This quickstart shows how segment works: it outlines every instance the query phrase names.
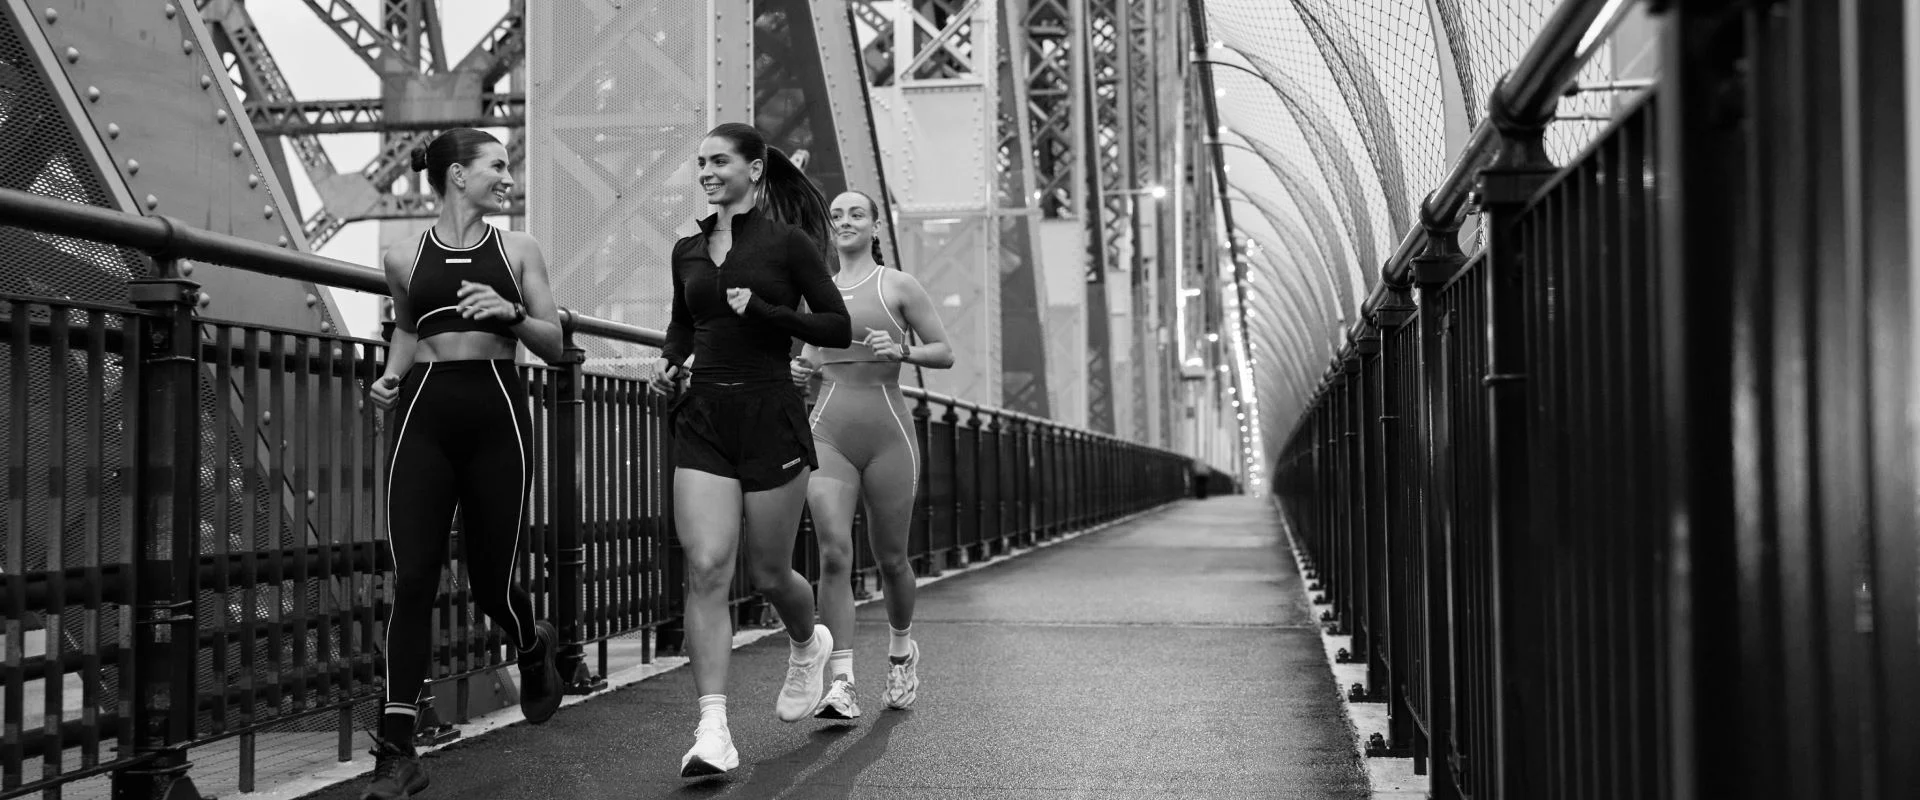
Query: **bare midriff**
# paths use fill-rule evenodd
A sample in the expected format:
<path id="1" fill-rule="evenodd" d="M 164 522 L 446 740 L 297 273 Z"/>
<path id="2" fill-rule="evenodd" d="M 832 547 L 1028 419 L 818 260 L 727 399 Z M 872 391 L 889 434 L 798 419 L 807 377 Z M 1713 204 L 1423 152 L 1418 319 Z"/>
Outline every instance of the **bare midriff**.
<path id="1" fill-rule="evenodd" d="M 440 361 L 513 359 L 516 353 L 517 343 L 515 339 L 480 331 L 451 331 L 437 334 L 419 341 L 415 354 L 415 361 L 420 363 Z"/>

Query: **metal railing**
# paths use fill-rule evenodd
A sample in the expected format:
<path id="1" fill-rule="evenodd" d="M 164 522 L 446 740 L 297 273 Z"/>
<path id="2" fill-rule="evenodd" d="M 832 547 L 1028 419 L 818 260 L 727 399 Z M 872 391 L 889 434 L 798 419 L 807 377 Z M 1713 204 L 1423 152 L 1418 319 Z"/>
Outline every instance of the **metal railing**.
<path id="1" fill-rule="evenodd" d="M 1654 521 L 1627 517 L 1630 485 L 1649 493 L 1656 473 L 1642 468 L 1655 441 L 1638 421 L 1658 398 L 1644 345 L 1658 328 L 1651 297 L 1657 212 L 1646 178 L 1655 168 L 1652 94 L 1625 102 L 1609 128 L 1574 163 L 1556 167 L 1540 142 L 1560 97 L 1591 54 L 1577 46 L 1588 29 L 1610 30 L 1623 6 L 1592 0 L 1563 2 L 1514 71 L 1494 90 L 1489 112 L 1391 260 L 1308 410 L 1275 459 L 1276 495 L 1304 549 L 1311 587 L 1332 607 L 1323 620 L 1351 639 L 1346 658 L 1366 665 L 1368 681 L 1350 696 L 1389 705 L 1388 724 L 1368 746 L 1373 755 L 1411 755 L 1437 798 L 1661 797 L 1668 695 L 1648 671 L 1664 656 L 1665 632 L 1654 624 L 1665 595 L 1654 586 L 1660 549 Z M 1469 191 L 1478 189 L 1488 245 L 1469 257 L 1457 244 Z M 1641 535 L 1621 535 L 1623 524 L 1642 524 Z"/>
<path id="2" fill-rule="evenodd" d="M 136 249 L 153 257 L 153 273 L 128 282 L 129 307 L 0 294 L 7 507 L 0 529 L 0 605 L 8 621 L 0 667 L 5 733 L 0 738 L 0 798 L 20 797 L 110 773 L 115 798 L 182 797 L 192 748 L 236 738 L 238 791 L 255 790 L 259 737 L 283 734 L 331 743 L 341 761 L 350 757 L 354 732 L 374 721 L 391 562 L 385 545 L 386 419 L 365 398 L 363 386 L 381 373 L 384 342 L 204 318 L 207 296 L 192 279 L 196 261 L 380 294 L 386 282 L 375 270 L 195 229 L 162 217 L 143 217 L 0 189 L 0 224 L 31 232 L 53 247 L 76 239 Z M 519 567 L 540 612 L 558 623 L 572 693 L 604 686 L 610 640 L 642 632 L 643 660 L 678 645 L 682 568 L 673 531 L 665 406 L 637 379 L 588 373 L 575 338 L 587 335 L 658 347 L 662 333 L 563 311 L 568 357 L 552 365 L 520 365 L 533 410 L 537 468 L 526 518 L 531 544 Z M 1024 415 L 909 387 L 926 478 L 914 519 L 909 554 L 926 575 L 1147 509 L 1189 494 L 1190 458 Z M 510 662 L 500 634 L 477 612 L 458 568 L 448 570 L 434 617 L 432 680 L 450 694 L 456 720 L 471 713 L 479 678 Z M 740 579 L 732 594 L 740 624 L 764 623 L 768 610 Z M 817 546 L 805 521 L 795 565 L 817 581 Z M 875 577 L 868 548 L 857 542 L 856 590 Z"/>
<path id="3" fill-rule="evenodd" d="M 1556 166 L 1540 146 L 1554 99 L 1581 64 L 1580 34 L 1610 2 L 1567 0 L 1493 99 L 1487 126 L 1433 196 L 1275 461 L 1276 494 L 1335 628 L 1354 637 L 1348 655 L 1369 667 L 1358 700 L 1387 703 L 1389 722 L 1369 752 L 1412 755 L 1436 798 L 1912 797 L 1920 783 L 1920 636 L 1920 548 L 1916 547 L 1912 221 L 1910 99 L 1898 67 L 1915 56 L 1900 37 L 1911 4 L 1658 3 L 1661 78 L 1616 106 L 1610 127 L 1579 156 Z M 1470 186 L 1479 191 L 1486 248 L 1470 257 L 1457 246 L 1460 200 Z"/>

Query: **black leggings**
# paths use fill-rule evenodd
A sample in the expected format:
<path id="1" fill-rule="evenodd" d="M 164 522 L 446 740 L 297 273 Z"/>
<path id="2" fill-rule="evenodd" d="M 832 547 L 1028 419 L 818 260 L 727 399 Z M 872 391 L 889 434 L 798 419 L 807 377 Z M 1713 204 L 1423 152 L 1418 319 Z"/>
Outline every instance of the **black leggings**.
<path id="1" fill-rule="evenodd" d="M 513 582 L 513 571 L 523 543 L 523 519 L 532 469 L 531 428 L 525 390 L 511 360 L 464 360 L 416 364 L 405 377 L 397 399 L 388 480 L 388 536 L 395 573 L 392 607 L 386 630 L 386 702 L 412 707 L 427 676 L 433 606 L 438 592 L 442 567 L 448 563 L 451 524 L 457 504 L 462 520 L 463 557 L 475 603 L 523 651 L 537 643 L 530 594 Z"/>

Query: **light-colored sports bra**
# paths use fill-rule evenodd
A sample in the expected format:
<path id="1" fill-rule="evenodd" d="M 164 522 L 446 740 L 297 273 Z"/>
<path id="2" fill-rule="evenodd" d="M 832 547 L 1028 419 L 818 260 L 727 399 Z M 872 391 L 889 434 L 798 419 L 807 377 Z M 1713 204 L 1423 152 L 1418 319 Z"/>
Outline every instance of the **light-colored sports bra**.
<path id="1" fill-rule="evenodd" d="M 820 353 L 820 364 L 885 361 L 874 354 L 873 349 L 863 343 L 869 329 L 887 331 L 896 342 L 907 343 L 906 327 L 896 319 L 884 293 L 882 273 L 888 267 L 878 266 L 854 285 L 838 287 L 849 314 L 853 342 L 848 348 L 821 348 Z"/>

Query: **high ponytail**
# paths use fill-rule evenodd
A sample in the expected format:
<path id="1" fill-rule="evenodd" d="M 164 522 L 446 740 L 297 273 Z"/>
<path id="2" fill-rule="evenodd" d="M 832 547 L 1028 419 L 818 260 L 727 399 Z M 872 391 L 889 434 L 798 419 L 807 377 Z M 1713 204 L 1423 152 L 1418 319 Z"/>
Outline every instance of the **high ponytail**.
<path id="1" fill-rule="evenodd" d="M 761 202 L 770 215 L 801 230 L 811 237 L 820 251 L 823 261 L 829 263 L 834 258 L 827 200 L 818 185 L 796 165 L 777 147 L 767 146 L 766 165 L 760 182 Z"/>
<path id="2" fill-rule="evenodd" d="M 747 161 L 762 160 L 765 166 L 756 188 L 759 193 L 758 206 L 771 216 L 803 231 L 813 240 L 824 262 L 830 263 L 834 257 L 829 221 L 828 202 L 818 185 L 776 147 L 768 145 L 764 136 L 757 128 L 741 123 L 723 123 L 709 132 L 707 137 L 722 137 L 731 141 L 737 153 Z"/>

